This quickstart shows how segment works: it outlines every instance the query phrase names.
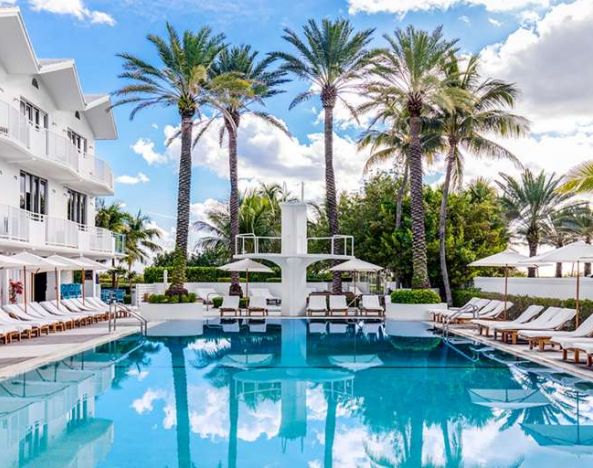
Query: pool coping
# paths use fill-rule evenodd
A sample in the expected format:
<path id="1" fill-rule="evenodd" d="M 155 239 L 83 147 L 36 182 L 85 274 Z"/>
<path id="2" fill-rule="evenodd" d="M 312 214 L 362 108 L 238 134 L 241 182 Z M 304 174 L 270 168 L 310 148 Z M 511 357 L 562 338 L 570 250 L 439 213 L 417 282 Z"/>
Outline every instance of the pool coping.
<path id="1" fill-rule="evenodd" d="M 138 327 L 124 325 L 119 328 L 107 334 L 96 337 L 80 343 L 74 344 L 66 349 L 51 352 L 39 357 L 34 357 L 21 362 L 0 367 L 0 380 L 8 379 L 34 370 L 38 368 L 83 352 L 87 351 L 91 349 L 117 340 L 138 333 Z M 148 328 L 158 324 L 161 322 L 149 322 Z"/>
<path id="2" fill-rule="evenodd" d="M 558 353 L 558 350 L 540 352 L 536 350 L 531 350 L 525 349 L 520 345 L 512 345 L 493 340 L 492 338 L 476 334 L 473 328 L 462 328 L 453 326 L 448 329 L 450 333 L 484 344 L 496 349 L 543 366 L 556 369 L 563 373 L 567 373 L 582 379 L 593 383 L 593 370 L 581 367 L 584 363 L 578 364 L 573 362 L 554 359 L 548 357 L 543 353 L 550 352 Z M 445 328 L 440 324 L 428 321 L 426 323 L 437 329 L 441 329 Z"/>

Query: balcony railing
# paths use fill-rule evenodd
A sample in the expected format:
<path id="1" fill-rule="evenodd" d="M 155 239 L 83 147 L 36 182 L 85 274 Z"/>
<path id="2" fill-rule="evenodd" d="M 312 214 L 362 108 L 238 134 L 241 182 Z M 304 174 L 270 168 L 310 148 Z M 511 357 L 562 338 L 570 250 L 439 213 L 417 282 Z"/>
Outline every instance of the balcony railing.
<path id="1" fill-rule="evenodd" d="M 329 237 L 310 237 L 306 239 L 307 247 L 308 254 L 354 256 L 354 240 L 353 236 L 345 235 L 338 235 Z M 235 251 L 239 254 L 278 254 L 282 252 L 281 237 L 275 237 L 257 236 L 250 233 L 238 235 L 235 240 Z"/>
<path id="2" fill-rule="evenodd" d="M 35 127 L 16 107 L 0 100 L 0 138 L 7 138 L 22 147 L 36 157 L 55 162 L 69 169 L 84 178 L 91 179 L 109 187 L 113 189 L 113 177 L 110 167 L 105 161 L 80 151 L 66 136 L 48 129 Z"/>
<path id="3" fill-rule="evenodd" d="M 123 254 L 125 245 L 125 235 L 114 233 L 106 229 L 77 223 L 66 219 L 34 213 L 6 205 L 0 204 L 0 240 L 12 241 L 22 243 L 24 248 L 58 247 L 75 249 L 82 252 L 87 251 L 105 254 Z"/>

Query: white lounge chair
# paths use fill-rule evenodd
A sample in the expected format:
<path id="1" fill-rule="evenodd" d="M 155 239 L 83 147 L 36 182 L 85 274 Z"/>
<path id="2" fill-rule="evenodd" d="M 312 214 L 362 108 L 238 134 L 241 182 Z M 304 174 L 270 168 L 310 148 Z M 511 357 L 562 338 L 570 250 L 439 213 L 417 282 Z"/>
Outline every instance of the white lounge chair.
<path id="1" fill-rule="evenodd" d="M 250 295 L 253 296 L 262 297 L 268 300 L 278 303 L 280 302 L 280 298 L 274 296 L 268 288 L 250 288 Z"/>
<path id="2" fill-rule="evenodd" d="M 267 315 L 268 310 L 266 297 L 261 296 L 250 296 L 249 300 L 248 309 L 248 316 L 259 315 L 263 316 Z"/>
<path id="3" fill-rule="evenodd" d="M 216 297 L 222 297 L 222 295 L 218 293 L 212 288 L 198 288 L 197 291 L 197 295 L 199 299 L 201 299 L 204 304 L 212 304 L 212 299 Z"/>
<path id="4" fill-rule="evenodd" d="M 348 306 L 346 300 L 346 296 L 342 295 L 329 295 L 329 316 L 348 316 Z"/>
<path id="5" fill-rule="evenodd" d="M 13 317 L 0 308 L 0 326 L 1 326 L 7 329 L 14 329 L 30 338 L 33 336 L 39 336 L 42 331 L 49 332 L 49 327 L 42 323 L 38 323 L 31 321 L 26 322 L 22 320 Z"/>
<path id="6" fill-rule="evenodd" d="M 581 339 L 589 337 L 593 335 L 593 315 L 590 315 L 587 319 L 580 324 L 574 331 L 553 331 L 531 330 L 526 330 L 522 329 L 518 331 L 518 338 L 527 340 L 531 349 L 538 347 L 540 351 L 544 351 L 546 344 L 555 345 L 556 340 L 560 339 L 565 343 L 571 340 L 577 341 Z"/>
<path id="7" fill-rule="evenodd" d="M 3 309 L 11 315 L 16 318 L 22 320 L 26 322 L 31 322 L 32 326 L 34 322 L 41 329 L 45 326 L 53 331 L 57 331 L 58 328 L 65 329 L 64 323 L 56 319 L 57 320 L 49 319 L 43 319 L 32 316 L 22 310 L 18 305 L 14 304 L 8 304 L 3 306 Z"/>
<path id="8" fill-rule="evenodd" d="M 380 303 L 379 296 L 375 295 L 363 295 L 362 297 L 360 309 L 362 315 L 369 316 L 376 316 L 381 317 L 385 315 L 385 310 Z"/>
<path id="9" fill-rule="evenodd" d="M 310 316 L 326 316 L 328 312 L 326 296 L 324 295 L 311 295 L 308 300 L 307 313 Z"/>
<path id="10" fill-rule="evenodd" d="M 21 332 L 15 328 L 7 325 L 0 325 L 0 339 L 6 344 L 11 342 L 14 337 L 20 342 Z"/>
<path id="11" fill-rule="evenodd" d="M 42 306 L 35 302 L 31 302 L 27 304 L 27 311 L 30 316 L 46 320 L 58 320 L 64 323 L 65 328 L 72 328 L 77 324 L 72 318 L 63 316 L 58 316 L 51 314 L 45 310 Z M 21 310 L 25 311 L 22 304 L 18 304 L 21 308 Z"/>
<path id="12" fill-rule="evenodd" d="M 501 315 L 506 310 L 510 309 L 514 304 L 510 302 L 505 303 L 497 300 L 493 300 L 477 311 L 465 311 L 461 310 L 455 313 L 447 313 L 443 319 L 443 322 L 448 323 L 464 323 L 472 320 L 473 319 L 495 319 Z"/>
<path id="13" fill-rule="evenodd" d="M 383 327 L 382 323 L 378 322 L 371 322 L 365 321 L 362 323 L 361 330 L 362 332 L 365 336 L 374 335 L 378 338 L 383 332 Z"/>
<path id="14" fill-rule="evenodd" d="M 542 311 L 544 307 L 539 305 L 529 305 L 515 320 L 509 321 L 502 321 L 490 319 L 473 319 L 469 322 L 477 326 L 480 336 L 484 331 L 485 336 L 488 336 L 490 327 L 498 325 L 519 325 L 527 323 L 538 315 Z"/>
<path id="15" fill-rule="evenodd" d="M 221 317 L 226 316 L 240 316 L 240 311 L 239 307 L 240 303 L 240 296 L 224 296 L 223 301 L 219 309 L 220 315 Z"/>
<path id="16" fill-rule="evenodd" d="M 488 304 L 491 301 L 487 299 L 482 299 L 477 297 L 473 297 L 465 304 L 461 307 L 451 307 L 446 309 L 432 308 L 427 309 L 427 312 L 432 314 L 432 320 L 436 322 L 441 321 L 442 317 L 447 315 L 456 313 L 460 311 L 474 312 L 482 308 Z"/>
<path id="17" fill-rule="evenodd" d="M 77 313 L 69 311 L 65 306 L 59 307 L 59 308 L 50 301 L 43 301 L 39 303 L 38 302 L 38 306 L 43 308 L 49 313 L 57 317 L 66 317 L 70 318 L 76 322 L 80 325 L 89 324 L 93 322 L 93 315 L 88 313 Z"/>
<path id="18" fill-rule="evenodd" d="M 587 358 L 587 366 L 593 366 L 593 338 L 583 338 L 579 339 L 565 338 L 554 339 L 554 343 L 555 343 L 561 346 L 563 355 L 563 360 L 567 360 L 569 351 L 574 353 L 574 363 L 580 363 L 580 352 L 586 354 Z"/>
<path id="19" fill-rule="evenodd" d="M 508 341 L 509 336 L 510 336 L 512 344 L 516 344 L 519 331 L 535 330 L 542 331 L 553 331 L 561 328 L 576 315 L 576 311 L 573 309 L 551 308 L 553 309 L 551 314 L 545 314 L 549 311 L 544 312 L 540 317 L 526 324 L 518 326 L 498 326 L 493 329 L 502 332 L 502 341 Z"/>

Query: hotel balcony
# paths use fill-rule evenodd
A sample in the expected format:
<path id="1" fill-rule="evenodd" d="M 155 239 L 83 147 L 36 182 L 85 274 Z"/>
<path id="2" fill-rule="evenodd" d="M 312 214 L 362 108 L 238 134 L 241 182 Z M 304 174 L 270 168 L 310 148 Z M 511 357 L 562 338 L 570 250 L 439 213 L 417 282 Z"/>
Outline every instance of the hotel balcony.
<path id="1" fill-rule="evenodd" d="M 105 258 L 124 254 L 125 236 L 100 227 L 88 226 L 61 218 L 38 214 L 6 205 L 0 205 L 0 249 L 19 251 L 23 249 L 35 250 L 41 254 L 45 253 L 49 254 L 54 253 L 84 255 L 99 258 Z"/>
<path id="2" fill-rule="evenodd" d="M 54 179 L 75 190 L 95 195 L 112 195 L 114 183 L 113 175 L 110 166 L 104 161 L 90 154 L 81 151 L 73 145 L 67 136 L 51 129 L 38 128 L 30 124 L 27 118 L 21 114 L 17 108 L 5 102 L 0 100 L 0 155 L 9 162 L 17 163 L 24 169 L 35 174 Z"/>

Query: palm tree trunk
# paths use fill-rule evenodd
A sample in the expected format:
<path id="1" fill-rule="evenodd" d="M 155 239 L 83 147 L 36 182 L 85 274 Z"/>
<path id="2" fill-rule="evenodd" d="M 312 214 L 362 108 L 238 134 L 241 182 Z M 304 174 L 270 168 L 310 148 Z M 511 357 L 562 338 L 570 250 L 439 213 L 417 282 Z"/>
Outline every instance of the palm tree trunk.
<path id="1" fill-rule="evenodd" d="M 527 240 L 529 251 L 529 257 L 533 257 L 537 255 L 537 250 L 539 242 L 537 236 L 528 234 L 527 236 Z M 528 267 L 528 277 L 531 278 L 535 277 L 536 269 L 535 267 Z"/>
<path id="2" fill-rule="evenodd" d="M 326 195 L 326 202 L 329 226 L 331 236 L 336 236 L 339 232 L 339 228 L 337 210 L 337 202 L 334 170 L 333 163 L 333 108 L 335 104 L 335 96 L 333 101 L 324 106 L 324 135 L 325 157 L 325 173 Z M 335 293 L 341 293 L 341 276 L 339 272 L 333 272 L 332 279 L 332 291 Z M 335 253 L 341 253 L 338 249 Z"/>
<path id="3" fill-rule="evenodd" d="M 403 204 L 404 195 L 405 195 L 408 182 L 408 177 L 409 169 L 407 163 L 404 168 L 404 171 L 402 176 L 401 183 L 398 189 L 396 201 L 396 207 L 395 230 L 400 229 L 402 220 Z"/>
<path id="4" fill-rule="evenodd" d="M 236 468 L 237 464 L 237 449 L 238 435 L 237 431 L 238 429 L 239 401 L 236 392 L 235 381 L 231 378 L 229 385 L 229 417 L 230 421 L 229 434 L 229 442 L 227 460 L 227 464 L 228 468 Z"/>
<path id="5" fill-rule="evenodd" d="M 452 304 L 452 295 L 449 280 L 446 256 L 446 226 L 447 218 L 448 198 L 455 156 L 456 143 L 453 139 L 449 139 L 449 147 L 450 147 L 446 166 L 445 179 L 442 190 L 442 197 L 440 209 L 439 226 L 439 251 L 441 272 L 446 301 L 450 307 Z"/>
<path id="6" fill-rule="evenodd" d="M 187 260 L 189 225 L 191 182 L 192 158 L 191 154 L 193 122 L 193 115 L 182 115 L 181 126 L 181 153 L 179 165 L 178 195 L 176 233 L 176 249 L 180 251 L 185 265 Z"/>
<path id="7" fill-rule="evenodd" d="M 591 275 L 591 263 L 584 263 L 584 268 L 583 273 L 585 277 L 587 277 Z M 587 237 L 586 236 L 585 241 L 587 244 L 591 244 L 591 238 Z"/>
<path id="8" fill-rule="evenodd" d="M 411 204 L 412 226 L 412 251 L 413 267 L 412 288 L 430 288 L 430 284 L 428 276 L 427 258 L 425 232 L 425 217 L 423 201 L 423 183 L 422 150 L 420 138 L 421 124 L 419 115 L 412 114 L 410 121 L 410 130 L 411 136 L 409 160 L 410 168 L 410 182 Z"/>
<path id="9" fill-rule="evenodd" d="M 555 277 L 560 278 L 561 278 L 563 273 L 562 264 L 561 262 L 557 262 L 555 268 Z"/>
<path id="10" fill-rule="evenodd" d="M 173 338 L 174 341 L 166 344 L 171 354 L 171 361 L 173 369 L 173 379 L 175 399 L 176 423 L 177 450 L 178 468 L 191 468 L 190 435 L 190 427 L 188 407 L 187 379 L 184 355 L 184 345 Z"/>
<path id="11" fill-rule="evenodd" d="M 237 253 L 236 250 L 235 240 L 239 233 L 239 203 L 238 180 L 237 138 L 237 131 L 239 124 L 239 115 L 236 113 L 232 113 L 234 123 L 225 118 L 225 126 L 227 131 L 228 137 L 229 165 L 230 185 L 230 191 L 229 206 L 231 235 L 230 240 L 231 245 L 230 249 L 232 258 Z M 231 272 L 231 282 L 229 294 L 234 295 L 242 295 L 238 272 Z"/>
<path id="12" fill-rule="evenodd" d="M 337 401 L 333 393 L 329 395 L 325 426 L 324 460 L 324 468 L 332 468 L 333 464 L 333 449 L 335 436 L 336 418 Z"/>

